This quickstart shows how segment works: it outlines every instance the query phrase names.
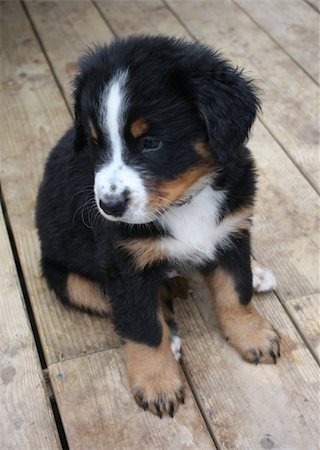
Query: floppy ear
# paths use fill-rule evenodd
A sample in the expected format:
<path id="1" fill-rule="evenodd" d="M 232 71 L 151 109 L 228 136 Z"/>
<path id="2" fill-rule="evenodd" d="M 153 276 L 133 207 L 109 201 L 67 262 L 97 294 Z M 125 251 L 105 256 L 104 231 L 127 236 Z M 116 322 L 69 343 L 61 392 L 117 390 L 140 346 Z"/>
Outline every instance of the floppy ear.
<path id="1" fill-rule="evenodd" d="M 74 150 L 77 151 L 81 150 L 85 146 L 86 142 L 86 138 L 85 129 L 83 124 L 82 111 L 82 100 L 83 80 L 81 75 L 77 75 L 74 81 L 74 86 L 75 86 L 73 94 L 74 102 L 74 117 L 75 115 L 74 122 L 75 129 L 74 146 Z"/>
<path id="2" fill-rule="evenodd" d="M 241 151 L 240 147 L 245 143 L 248 138 L 250 130 L 256 116 L 257 112 L 260 108 L 260 103 L 256 95 L 256 89 L 252 82 L 244 78 L 241 71 L 230 66 L 223 61 L 218 61 L 213 69 L 209 71 L 202 79 L 197 79 L 195 89 L 196 102 L 198 109 L 206 124 L 208 135 L 209 145 L 215 154 L 218 162 L 222 165 L 230 164 L 236 160 Z"/>

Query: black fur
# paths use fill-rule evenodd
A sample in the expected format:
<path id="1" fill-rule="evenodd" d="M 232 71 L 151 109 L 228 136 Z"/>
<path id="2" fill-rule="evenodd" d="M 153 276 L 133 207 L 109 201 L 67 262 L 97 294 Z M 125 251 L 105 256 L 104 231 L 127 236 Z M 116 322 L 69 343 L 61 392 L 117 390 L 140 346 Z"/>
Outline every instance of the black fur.
<path id="1" fill-rule="evenodd" d="M 221 210 L 221 217 L 239 208 L 254 204 L 255 176 L 251 155 L 245 144 L 259 106 L 254 87 L 239 70 L 234 68 L 216 53 L 202 45 L 163 37 L 139 37 L 117 40 L 110 45 L 99 48 L 80 60 L 80 72 L 75 81 L 75 123 L 50 153 L 38 197 L 36 218 L 41 244 L 43 272 L 50 286 L 62 300 L 67 302 L 66 283 L 69 272 L 76 272 L 97 282 L 111 298 L 115 327 L 123 337 L 155 346 L 161 342 L 162 331 L 158 318 L 158 292 L 171 265 L 165 261 L 140 271 L 134 269 L 133 258 L 118 248 L 118 243 L 133 236 L 154 237 L 165 232 L 157 224 L 129 225 L 119 222 L 111 222 L 100 216 L 94 202 L 93 186 L 95 169 L 108 159 L 110 145 L 100 125 L 99 112 L 101 92 L 117 70 L 129 68 L 128 93 L 130 103 L 124 133 L 126 144 L 125 163 L 138 169 L 146 178 L 146 184 L 151 180 L 156 184 L 164 180 L 172 180 L 200 163 L 200 156 L 194 150 L 194 142 L 207 142 L 214 159 L 220 166 L 211 188 L 228 192 Z M 246 304 L 251 298 L 251 275 L 249 259 L 249 235 L 245 233 L 233 239 L 233 251 L 222 251 L 214 264 L 222 264 L 235 278 L 241 301 Z M 139 150 L 139 142 L 130 135 L 129 124 L 138 117 L 144 117 L 151 127 L 149 133 L 165 143 L 161 151 L 144 155 Z M 97 131 L 97 141 L 91 138 L 89 119 Z M 213 264 L 209 263 L 203 270 L 212 270 Z"/>

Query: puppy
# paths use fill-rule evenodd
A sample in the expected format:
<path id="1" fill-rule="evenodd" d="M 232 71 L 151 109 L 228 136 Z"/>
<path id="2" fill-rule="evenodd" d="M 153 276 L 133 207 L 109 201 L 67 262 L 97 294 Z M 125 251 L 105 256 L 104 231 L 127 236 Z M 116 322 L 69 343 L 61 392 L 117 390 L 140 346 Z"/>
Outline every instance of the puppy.
<path id="1" fill-rule="evenodd" d="M 254 85 L 215 52 L 202 45 L 160 36 L 156 37 L 133 36 L 125 40 L 117 40 L 86 55 L 80 62 L 80 71 L 75 80 L 75 125 L 65 134 L 49 156 L 38 197 L 36 218 L 41 244 L 43 273 L 49 285 L 62 301 L 103 314 L 110 310 L 115 329 L 124 338 L 128 378 L 137 404 L 161 417 L 165 414 L 173 415 L 184 398 L 182 375 L 176 357 L 179 351 L 179 340 L 172 338 L 173 318 L 169 308 L 168 274 L 181 269 L 199 269 L 212 293 L 214 308 L 224 334 L 245 360 L 254 363 L 275 363 L 279 352 L 279 336 L 271 325 L 263 319 L 252 304 L 252 274 L 250 262 L 250 229 L 255 193 L 256 175 L 252 156 L 245 144 L 260 105 Z"/>

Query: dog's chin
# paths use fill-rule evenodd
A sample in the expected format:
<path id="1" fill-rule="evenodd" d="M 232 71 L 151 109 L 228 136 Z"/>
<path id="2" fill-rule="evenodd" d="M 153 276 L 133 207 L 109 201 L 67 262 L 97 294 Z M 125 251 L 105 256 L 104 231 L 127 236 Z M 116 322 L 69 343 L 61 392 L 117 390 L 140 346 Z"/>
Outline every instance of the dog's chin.
<path id="1" fill-rule="evenodd" d="M 136 212 L 138 211 L 133 212 L 127 211 L 123 216 L 119 217 L 112 216 L 107 214 L 98 206 L 99 213 L 106 219 L 109 221 L 134 225 L 141 225 L 151 223 L 157 220 L 157 216 L 161 215 L 159 214 L 161 213 L 157 214 L 153 213 L 151 214 L 140 212 L 142 213 Z"/>

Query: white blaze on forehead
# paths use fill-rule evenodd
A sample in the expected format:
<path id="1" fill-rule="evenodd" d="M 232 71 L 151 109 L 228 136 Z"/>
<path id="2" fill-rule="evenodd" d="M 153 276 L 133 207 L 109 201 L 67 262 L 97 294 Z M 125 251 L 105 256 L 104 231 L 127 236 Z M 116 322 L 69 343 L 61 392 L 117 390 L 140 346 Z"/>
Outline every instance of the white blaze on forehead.
<path id="1" fill-rule="evenodd" d="M 110 220 L 119 220 L 130 223 L 144 223 L 149 221 L 148 213 L 147 209 L 148 199 L 147 193 L 139 170 L 133 167 L 128 166 L 123 160 L 123 155 L 126 145 L 123 135 L 128 105 L 127 87 L 126 84 L 128 77 L 128 70 L 117 73 L 104 89 L 102 93 L 100 112 L 100 124 L 103 131 L 108 140 L 106 148 L 112 154 L 98 170 L 95 175 L 95 183 L 94 187 L 96 200 L 100 213 L 105 216 Z M 122 217 L 116 218 L 106 215 L 100 207 L 99 202 L 107 197 L 120 195 L 126 191 L 130 198 L 130 201 Z"/>
<path id="2" fill-rule="evenodd" d="M 124 116 L 126 108 L 126 98 L 125 85 L 128 75 L 128 71 L 124 71 L 118 73 L 111 82 L 105 88 L 102 95 L 101 120 L 102 129 L 108 133 L 112 151 L 112 159 L 115 164 L 122 165 L 122 139 L 121 135 L 123 130 L 124 122 Z"/>

